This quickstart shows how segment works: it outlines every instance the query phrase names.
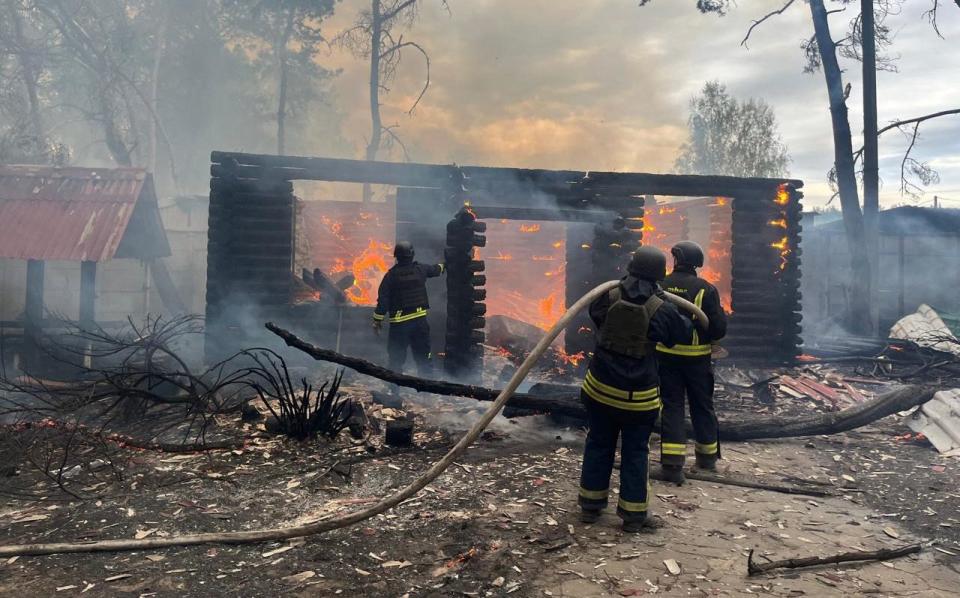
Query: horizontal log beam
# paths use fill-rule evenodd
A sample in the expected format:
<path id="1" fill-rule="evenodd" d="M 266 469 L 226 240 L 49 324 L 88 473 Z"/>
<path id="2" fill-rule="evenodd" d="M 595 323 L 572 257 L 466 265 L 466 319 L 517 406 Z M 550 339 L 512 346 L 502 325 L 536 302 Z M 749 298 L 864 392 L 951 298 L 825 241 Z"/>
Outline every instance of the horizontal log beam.
<path id="1" fill-rule="evenodd" d="M 211 174 L 216 177 L 228 176 L 233 173 L 252 178 L 295 180 L 315 180 L 440 188 L 457 183 L 461 172 L 473 186 L 487 188 L 521 184 L 548 185 L 576 185 L 597 193 L 624 193 L 692 196 L 707 195 L 744 196 L 746 204 L 754 197 L 771 197 L 777 186 L 785 182 L 798 188 L 803 186 L 802 181 L 790 180 L 712 176 L 542 170 L 406 163 L 264 155 L 213 151 L 211 155 Z M 260 167 L 260 171 L 244 167 Z"/>

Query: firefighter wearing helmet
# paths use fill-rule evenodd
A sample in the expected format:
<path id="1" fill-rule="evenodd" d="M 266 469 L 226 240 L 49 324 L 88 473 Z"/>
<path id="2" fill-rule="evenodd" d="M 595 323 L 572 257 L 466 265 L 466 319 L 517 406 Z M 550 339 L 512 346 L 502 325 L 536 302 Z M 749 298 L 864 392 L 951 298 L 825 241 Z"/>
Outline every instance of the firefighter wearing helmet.
<path id="1" fill-rule="evenodd" d="M 377 302 L 373 317 L 373 325 L 376 332 L 380 333 L 384 320 L 390 323 L 388 339 L 388 368 L 401 373 L 406 360 L 408 349 L 412 352 L 420 377 L 432 377 L 432 367 L 429 325 L 427 319 L 429 304 L 425 280 L 442 275 L 445 269 L 443 264 L 427 265 L 414 261 L 415 252 L 411 243 L 403 241 L 396 243 L 394 251 L 396 263 L 385 275 L 379 287 Z"/>
<path id="2" fill-rule="evenodd" d="M 716 287 L 698 276 L 697 269 L 704 265 L 704 252 L 698 244 L 690 241 L 682 241 L 673 246 L 674 269 L 662 284 L 664 289 L 689 301 L 701 308 L 710 321 L 708 330 L 696 329 L 680 343 L 672 347 L 662 344 L 657 346 L 661 392 L 663 401 L 661 443 L 661 462 L 665 479 L 680 484 L 684 482 L 683 467 L 686 456 L 685 402 L 689 402 L 689 408 L 695 436 L 695 455 L 697 468 L 715 470 L 719 456 L 718 423 L 714 407 L 714 380 L 711 356 L 712 342 L 722 339 L 726 335 L 727 321 Z"/>
<path id="3" fill-rule="evenodd" d="M 648 497 L 648 443 L 661 407 L 655 346 L 660 343 L 669 348 L 691 336 L 692 325 L 673 304 L 665 302 L 658 284 L 666 275 L 666 258 L 659 249 L 644 246 L 635 251 L 627 268 L 628 272 L 617 287 L 594 301 L 588 309 L 597 331 L 597 343 L 580 393 L 587 411 L 589 427 L 585 445 L 578 499 L 582 522 L 589 523 L 597 521 L 608 502 L 610 479 L 619 437 L 621 444 L 620 490 L 616 509 L 626 532 L 639 532 L 647 525 Z"/>

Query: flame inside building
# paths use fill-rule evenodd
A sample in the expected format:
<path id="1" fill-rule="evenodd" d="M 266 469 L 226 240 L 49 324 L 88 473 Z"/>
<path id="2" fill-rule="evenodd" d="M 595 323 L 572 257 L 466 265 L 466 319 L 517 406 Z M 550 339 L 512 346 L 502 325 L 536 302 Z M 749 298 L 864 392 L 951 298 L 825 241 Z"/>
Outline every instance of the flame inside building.
<path id="1" fill-rule="evenodd" d="M 719 288 L 723 305 L 733 313 L 724 347 L 739 359 L 782 362 L 795 359 L 800 342 L 799 285 L 800 181 L 628 173 L 533 170 L 417 164 L 386 164 L 324 158 L 301 158 L 213 152 L 208 260 L 207 349 L 211 356 L 246 342 L 250 319 L 290 321 L 292 326 L 308 326 L 315 340 L 356 355 L 382 350 L 383 343 L 360 331 L 368 324 L 382 277 L 393 264 L 392 247 L 398 238 L 414 242 L 421 263 L 449 262 L 445 282 L 430 282 L 432 344 L 448 366 L 453 355 L 467 372 L 477 371 L 491 317 L 505 316 L 542 330 L 553 325 L 569 305 L 599 283 L 622 275 L 631 250 L 641 241 L 667 251 L 679 240 L 696 240 L 707 254 L 701 275 Z M 293 181 L 359 185 L 366 182 L 396 189 L 396 195 L 380 202 L 332 201 L 338 193 L 295 193 Z M 567 324 L 561 361 L 571 365 L 588 357 L 594 342 L 590 319 L 581 314 Z"/>

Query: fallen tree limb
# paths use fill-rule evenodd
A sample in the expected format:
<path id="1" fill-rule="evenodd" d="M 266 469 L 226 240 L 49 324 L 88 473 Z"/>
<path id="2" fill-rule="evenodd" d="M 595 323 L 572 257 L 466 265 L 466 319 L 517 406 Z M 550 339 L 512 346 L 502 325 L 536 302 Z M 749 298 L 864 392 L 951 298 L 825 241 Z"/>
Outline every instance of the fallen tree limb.
<path id="1" fill-rule="evenodd" d="M 819 497 L 836 496 L 835 492 L 822 488 L 806 487 L 798 485 L 776 484 L 748 480 L 744 477 L 702 471 L 691 470 L 683 472 L 687 479 L 712 483 L 764 490 L 786 494 Z M 650 478 L 659 480 L 666 481 L 659 470 L 650 472 Z"/>
<path id="2" fill-rule="evenodd" d="M 920 385 L 903 386 L 883 394 L 871 401 L 858 404 L 842 411 L 791 418 L 776 416 L 761 417 L 750 420 L 720 421 L 720 441 L 739 441 L 836 434 L 863 426 L 895 413 L 913 408 L 929 401 L 938 388 Z M 319 360 L 332 362 L 391 383 L 421 391 L 488 401 L 497 396 L 498 391 L 479 386 L 466 385 L 427 379 L 395 372 L 359 358 L 348 356 L 310 344 L 292 333 L 269 323 L 267 328 L 282 338 L 287 345 L 298 349 Z M 536 385 L 545 391 L 541 393 L 516 394 L 506 404 L 511 407 L 574 417 L 586 420 L 586 415 L 579 399 L 579 389 L 574 386 L 552 385 Z"/>
<path id="3" fill-rule="evenodd" d="M 0 430 L 5 429 L 15 432 L 36 428 L 58 428 L 68 433 L 73 431 L 93 439 L 114 444 L 122 448 L 128 448 L 170 453 L 185 453 L 202 452 L 214 450 L 231 450 L 244 448 L 244 440 L 224 440 L 199 443 L 182 443 L 160 442 L 152 440 L 144 440 L 117 433 L 113 433 L 102 430 L 96 430 L 80 424 L 65 423 L 49 419 L 36 422 L 23 422 L 15 424 L 8 424 L 0 426 Z"/>
<path id="4" fill-rule="evenodd" d="M 858 428 L 898 412 L 908 410 L 928 402 L 939 389 L 930 386 L 912 385 L 902 387 L 880 395 L 874 399 L 837 412 L 823 413 L 794 418 L 773 416 L 735 422 L 720 421 L 720 440 L 739 441 L 836 434 Z"/>
<path id="5" fill-rule="evenodd" d="M 423 392 L 476 399 L 482 401 L 494 401 L 501 391 L 484 387 L 423 378 L 396 372 L 366 360 L 319 347 L 300 338 L 295 334 L 272 323 L 267 323 L 266 328 L 278 336 L 289 346 L 299 350 L 319 361 L 325 361 L 347 367 L 359 373 L 377 378 L 389 383 Z M 586 414 L 577 396 L 542 396 L 517 393 L 508 400 L 506 406 L 513 408 L 566 415 L 585 419 Z"/>
<path id="6" fill-rule="evenodd" d="M 454 446 L 425 472 L 405 487 L 362 510 L 298 526 L 234 532 L 218 532 L 156 538 L 107 540 L 87 542 L 45 543 L 0 546 L 0 558 L 21 555 L 126 551 L 197 545 L 213 543 L 240 544 L 259 543 L 308 536 L 349 526 L 388 511 L 418 493 L 458 459 L 496 417 L 536 362 L 576 315 L 598 297 L 618 285 L 619 281 L 609 281 L 594 288 L 571 306 L 539 342 L 484 414 Z"/>
<path id="7" fill-rule="evenodd" d="M 830 564 L 837 564 L 845 562 L 872 561 L 884 561 L 922 552 L 923 544 L 915 544 L 895 549 L 883 549 L 870 552 L 856 551 L 824 557 L 811 557 L 787 559 L 765 563 L 755 563 L 753 559 L 754 549 L 750 550 L 748 556 L 748 576 L 754 576 L 775 569 L 792 569 Z"/>

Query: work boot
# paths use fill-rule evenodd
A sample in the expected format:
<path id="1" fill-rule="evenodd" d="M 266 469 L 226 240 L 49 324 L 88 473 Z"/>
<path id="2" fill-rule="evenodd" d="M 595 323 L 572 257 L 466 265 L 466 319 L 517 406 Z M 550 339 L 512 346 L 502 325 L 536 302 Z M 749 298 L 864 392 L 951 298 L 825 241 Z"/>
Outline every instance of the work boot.
<path id="1" fill-rule="evenodd" d="M 696 468 L 709 471 L 717 471 L 717 455 L 706 455 L 696 454 Z"/>
<path id="2" fill-rule="evenodd" d="M 665 481 L 676 484 L 678 486 L 682 486 L 685 482 L 685 477 L 683 471 L 682 466 L 670 465 L 662 465 L 661 470 L 662 476 Z"/>
<path id="3" fill-rule="evenodd" d="M 582 523 L 589 524 L 596 523 L 600 519 L 601 515 L 601 511 L 596 509 L 581 509 L 580 516 L 580 520 Z"/>
<path id="4" fill-rule="evenodd" d="M 625 533 L 654 533 L 655 531 L 664 527 L 663 521 L 658 517 L 653 516 L 642 519 L 629 521 L 624 521 L 622 528 Z"/>

